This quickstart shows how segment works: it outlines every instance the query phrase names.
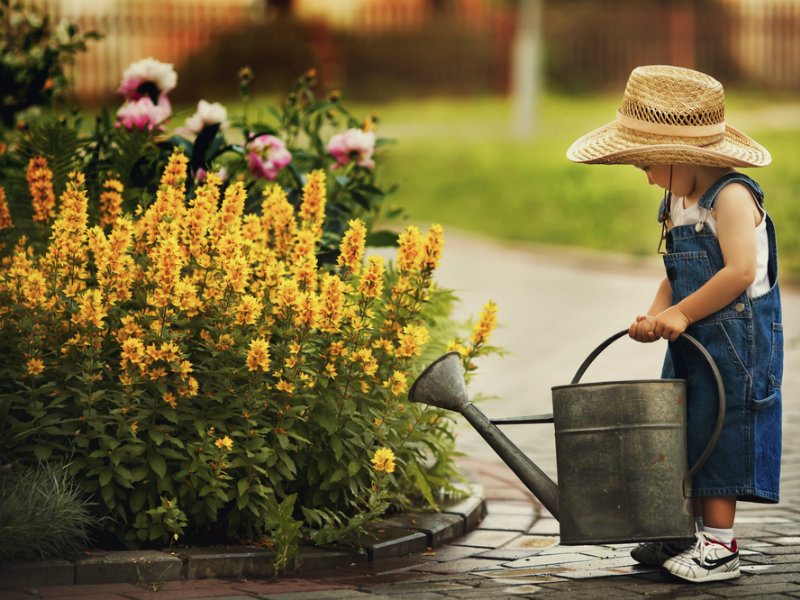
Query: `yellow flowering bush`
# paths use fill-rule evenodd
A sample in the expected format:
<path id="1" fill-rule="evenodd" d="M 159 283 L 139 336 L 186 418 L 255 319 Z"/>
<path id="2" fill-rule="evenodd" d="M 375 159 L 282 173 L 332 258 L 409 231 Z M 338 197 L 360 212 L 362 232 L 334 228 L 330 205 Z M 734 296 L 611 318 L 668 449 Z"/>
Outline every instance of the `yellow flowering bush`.
<path id="1" fill-rule="evenodd" d="M 32 161 L 29 191 L 38 215 L 51 220 L 49 241 L 37 252 L 23 236 L 0 266 L 0 351 L 4 358 L 0 380 L 0 464 L 68 458 L 77 482 L 93 499 L 106 544 L 115 539 L 129 547 L 177 539 L 185 543 L 268 538 L 278 541 L 284 565 L 301 536 L 325 544 L 357 529 L 373 512 L 369 499 L 377 469 L 393 504 L 436 504 L 432 490 L 449 485 L 453 474 L 451 421 L 435 409 L 407 402 L 407 387 L 428 360 L 446 349 L 441 332 L 453 296 L 432 284 L 443 245 L 443 228 L 434 224 L 426 234 L 411 225 L 400 235 L 395 262 L 365 255 L 366 224 L 353 218 L 342 236 L 336 264 L 320 268 L 317 256 L 324 230 L 327 182 L 324 170 L 307 172 L 298 208 L 278 184 L 264 188 L 261 214 L 245 213 L 246 190 L 240 182 L 224 187 L 213 173 L 190 195 L 186 194 L 187 157 L 175 151 L 164 169 L 154 201 L 132 213 L 111 210 L 93 226 L 87 214 L 88 195 L 82 173 L 70 173 L 63 193 L 54 203 L 45 162 Z M 471 341 L 456 342 L 468 361 L 481 351 L 495 320 L 483 316 Z M 117 183 L 104 187 L 106 206 L 116 205 Z"/>

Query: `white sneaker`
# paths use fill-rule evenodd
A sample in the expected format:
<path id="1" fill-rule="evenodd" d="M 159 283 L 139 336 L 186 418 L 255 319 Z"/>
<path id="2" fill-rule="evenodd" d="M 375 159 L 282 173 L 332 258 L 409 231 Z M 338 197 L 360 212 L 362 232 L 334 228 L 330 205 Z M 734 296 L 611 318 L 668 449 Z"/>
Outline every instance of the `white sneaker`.
<path id="1" fill-rule="evenodd" d="M 640 543 L 631 550 L 630 554 L 633 559 L 642 564 L 653 567 L 661 567 L 666 560 L 683 552 L 693 545 L 691 542 L 678 541 L 679 542 L 648 542 Z"/>
<path id="2" fill-rule="evenodd" d="M 697 583 L 733 579 L 739 577 L 739 554 L 735 539 L 730 548 L 708 533 L 699 531 L 696 535 L 697 541 L 693 547 L 678 555 L 667 559 L 663 564 L 664 571 L 684 580 Z"/>

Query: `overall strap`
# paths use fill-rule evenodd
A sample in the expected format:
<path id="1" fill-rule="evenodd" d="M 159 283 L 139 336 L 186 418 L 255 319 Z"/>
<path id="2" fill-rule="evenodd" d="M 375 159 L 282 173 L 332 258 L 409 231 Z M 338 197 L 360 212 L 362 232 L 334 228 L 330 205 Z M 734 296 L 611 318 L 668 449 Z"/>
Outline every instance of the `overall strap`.
<path id="1" fill-rule="evenodd" d="M 764 194 L 758 183 L 746 175 L 736 172 L 725 175 L 718 179 L 701 197 L 698 203 L 701 208 L 709 211 L 713 209 L 719 192 L 727 185 L 734 182 L 742 183 L 749 189 L 760 206 L 763 205 Z"/>

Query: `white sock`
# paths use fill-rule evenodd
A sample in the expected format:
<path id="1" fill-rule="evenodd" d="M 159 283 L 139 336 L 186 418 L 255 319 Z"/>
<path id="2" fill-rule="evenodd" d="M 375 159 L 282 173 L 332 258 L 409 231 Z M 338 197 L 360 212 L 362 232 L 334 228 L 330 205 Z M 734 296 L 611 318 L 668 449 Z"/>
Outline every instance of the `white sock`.
<path id="1" fill-rule="evenodd" d="M 695 518 L 695 527 L 696 531 L 701 532 L 704 530 L 704 525 L 702 516 Z"/>
<path id="2" fill-rule="evenodd" d="M 734 539 L 734 533 L 733 529 L 723 529 L 713 528 L 708 526 L 704 526 L 704 531 L 714 536 L 718 540 L 727 546 L 731 546 Z"/>

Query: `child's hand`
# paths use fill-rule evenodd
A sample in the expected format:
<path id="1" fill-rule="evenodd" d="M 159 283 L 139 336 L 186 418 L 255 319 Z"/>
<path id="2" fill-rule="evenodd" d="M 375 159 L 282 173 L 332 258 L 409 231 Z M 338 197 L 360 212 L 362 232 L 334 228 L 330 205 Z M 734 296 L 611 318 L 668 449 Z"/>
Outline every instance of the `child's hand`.
<path id="1" fill-rule="evenodd" d="M 653 320 L 651 333 L 657 338 L 667 339 L 674 342 L 686 329 L 691 323 L 690 319 L 676 306 L 672 306 L 658 314 Z"/>
<path id="2" fill-rule="evenodd" d="M 639 315 L 634 323 L 632 323 L 629 329 L 629 336 L 633 339 L 640 342 L 652 342 L 659 338 L 657 338 L 652 331 L 652 317 Z"/>

